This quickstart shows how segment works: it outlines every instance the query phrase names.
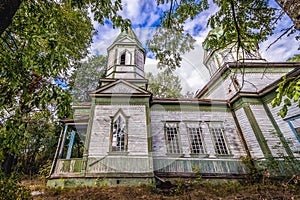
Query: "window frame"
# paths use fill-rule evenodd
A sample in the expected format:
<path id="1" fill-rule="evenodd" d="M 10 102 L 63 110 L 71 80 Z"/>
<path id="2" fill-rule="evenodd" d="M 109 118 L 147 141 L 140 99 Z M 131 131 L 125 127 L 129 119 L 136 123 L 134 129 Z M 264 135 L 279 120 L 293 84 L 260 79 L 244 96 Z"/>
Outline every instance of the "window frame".
<path id="1" fill-rule="evenodd" d="M 109 153 L 112 154 L 128 154 L 128 122 L 129 116 L 126 116 L 122 109 L 119 109 L 114 116 L 110 116 L 111 120 L 110 134 L 110 138 Z M 123 122 L 125 125 L 124 146 L 123 150 L 115 150 L 113 145 L 114 133 L 114 124 L 118 119 L 119 117 L 123 118 L 124 122 Z"/>
<path id="2" fill-rule="evenodd" d="M 164 121 L 164 132 L 165 138 L 166 150 L 166 154 L 172 156 L 177 156 L 179 157 L 183 155 L 182 146 L 180 138 L 179 123 L 179 122 L 170 121 L 166 121 L 165 123 Z M 174 151 L 175 150 L 170 151 L 169 143 L 170 143 L 169 137 L 170 138 L 168 134 L 168 127 L 169 129 L 168 125 L 173 125 L 176 127 L 171 127 L 171 128 L 175 128 L 176 132 L 176 138 L 177 142 L 176 146 L 177 146 L 175 153 Z M 174 144 L 172 145 L 174 146 Z M 174 147 L 172 148 L 174 149 Z"/>
<path id="3" fill-rule="evenodd" d="M 120 58 L 120 65 L 126 65 L 126 51 L 125 51 L 121 53 Z M 123 61 L 123 62 L 122 63 L 122 61 Z"/>
<path id="4" fill-rule="evenodd" d="M 300 125 L 299 127 L 295 127 L 293 121 L 298 120 L 300 120 L 300 116 L 296 116 L 292 117 L 286 120 L 291 129 L 294 134 L 294 135 L 300 144 L 300 131 L 298 133 L 299 128 L 300 129 Z"/>
<path id="5" fill-rule="evenodd" d="M 229 147 L 228 142 L 226 135 L 225 130 L 223 123 L 215 122 L 211 122 L 209 123 L 208 124 L 209 130 L 212 140 L 214 147 L 216 157 L 217 156 L 231 156 L 231 152 Z M 215 129 L 221 130 L 221 134 L 223 141 L 221 142 L 225 144 L 221 146 L 224 150 L 224 146 L 227 153 L 220 153 L 219 154 L 220 150 L 218 150 L 218 145 L 219 147 L 220 142 L 217 142 L 215 134 L 216 133 L 212 130 Z"/>
<path id="6" fill-rule="evenodd" d="M 188 122 L 190 123 L 186 123 L 186 127 L 188 138 L 190 150 L 190 155 L 193 157 L 206 157 L 208 156 L 205 143 L 204 140 L 203 133 L 203 129 L 200 122 L 194 123 Z M 192 134 L 190 131 L 190 129 L 198 129 L 199 131 L 199 136 L 196 131 L 196 133 L 198 141 L 198 143 L 200 138 L 201 146 L 199 143 L 198 145 L 199 149 L 199 153 L 195 152 L 193 152 L 194 149 L 193 146 L 194 139 L 192 142 L 192 135 L 195 135 L 194 133 Z M 196 127 L 191 127 L 193 126 L 198 126 Z M 196 148 L 195 150 L 197 150 Z"/>

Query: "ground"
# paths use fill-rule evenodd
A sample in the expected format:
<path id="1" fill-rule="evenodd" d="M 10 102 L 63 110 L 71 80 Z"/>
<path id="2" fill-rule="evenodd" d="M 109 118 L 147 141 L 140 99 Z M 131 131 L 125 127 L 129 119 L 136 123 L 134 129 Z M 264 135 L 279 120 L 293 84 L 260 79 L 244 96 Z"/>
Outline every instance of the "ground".
<path id="1" fill-rule="evenodd" d="M 213 184 L 201 181 L 185 181 L 178 179 L 172 188 L 164 188 L 164 189 L 153 186 L 146 185 L 138 186 L 118 186 L 86 187 L 81 187 L 70 189 L 59 189 L 47 188 L 41 182 L 33 181 L 22 182 L 26 185 L 29 186 L 34 195 L 32 199 L 36 200 L 53 199 L 57 200 L 80 199 L 97 200 L 116 199 L 120 200 L 143 199 L 155 200 L 162 199 L 176 199 L 180 200 L 201 199 L 222 199 L 226 200 L 237 199 L 245 199 L 249 200 L 264 199 L 286 199 L 293 200 L 300 199 L 300 184 L 288 180 L 284 180 L 273 182 L 266 180 L 260 183 L 250 183 L 245 181 L 221 183 L 222 184 Z"/>

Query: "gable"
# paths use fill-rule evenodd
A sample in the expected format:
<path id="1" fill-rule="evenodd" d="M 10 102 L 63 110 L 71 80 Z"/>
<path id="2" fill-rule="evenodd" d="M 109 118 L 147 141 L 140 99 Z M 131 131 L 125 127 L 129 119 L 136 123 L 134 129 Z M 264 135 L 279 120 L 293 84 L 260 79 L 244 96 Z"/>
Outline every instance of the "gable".
<path id="1" fill-rule="evenodd" d="M 122 80 L 119 80 L 104 86 L 93 92 L 90 94 L 148 94 L 146 95 L 150 94 L 149 92 L 126 81 Z"/>
<path id="2" fill-rule="evenodd" d="M 124 38 L 118 41 L 118 43 L 137 43 L 131 39 L 127 37 Z"/>
<path id="3" fill-rule="evenodd" d="M 136 89 L 129 86 L 123 83 L 118 83 L 120 84 L 117 84 L 101 92 L 102 93 L 128 93 L 126 94 L 131 93 L 140 93 L 140 91 L 136 90 Z"/>

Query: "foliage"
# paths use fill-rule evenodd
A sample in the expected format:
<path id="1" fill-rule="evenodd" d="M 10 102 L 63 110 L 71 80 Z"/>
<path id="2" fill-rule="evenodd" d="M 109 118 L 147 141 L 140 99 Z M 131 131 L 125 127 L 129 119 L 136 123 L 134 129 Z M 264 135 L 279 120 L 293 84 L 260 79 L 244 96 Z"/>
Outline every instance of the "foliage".
<path id="1" fill-rule="evenodd" d="M 295 54 L 294 56 L 288 59 L 287 58 L 287 62 L 300 62 L 300 54 Z"/>
<path id="2" fill-rule="evenodd" d="M 52 160 L 48 160 L 44 165 L 39 168 L 39 170 L 38 175 L 39 173 L 39 178 L 44 182 L 46 182 L 46 179 L 49 175 L 50 169 L 51 171 L 52 164 Z"/>
<path id="3" fill-rule="evenodd" d="M 166 70 L 165 71 L 158 73 L 156 77 L 151 73 L 146 73 L 145 76 L 149 81 L 148 89 L 153 93 L 154 97 L 161 98 L 175 98 L 182 97 L 181 92 L 182 89 L 179 77 Z"/>
<path id="4" fill-rule="evenodd" d="M 13 176 L 8 177 L 1 173 L 0 176 L 0 200 L 14 199 L 19 200 L 27 200 L 32 199 L 29 188 L 26 187 L 19 184 L 17 177 Z"/>
<path id="5" fill-rule="evenodd" d="M 245 156 L 247 157 L 241 157 L 241 160 L 244 164 L 247 170 L 247 172 L 249 176 L 249 182 L 252 183 L 259 183 L 261 181 L 262 177 L 262 169 L 259 169 L 255 166 L 254 159 L 249 156 Z"/>
<path id="6" fill-rule="evenodd" d="M 86 13 L 79 10 L 73 10 L 67 5 L 48 1 L 36 0 L 23 3 L 17 12 L 12 23 L 1 36 L 1 48 L 0 59 L 1 63 L 0 106 L 0 115 L 2 119 L 0 123 L 0 136 L 1 140 L 0 149 L 1 161 L 5 163 L 7 169 L 11 168 L 15 163 L 7 160 L 12 160 L 26 148 L 28 136 L 28 132 L 35 120 L 34 116 L 36 112 L 57 114 L 60 119 L 70 113 L 70 94 L 57 83 L 58 80 L 63 81 L 67 75 L 67 71 L 73 62 L 82 58 L 87 52 L 87 48 L 91 41 L 92 24 Z"/>
<path id="7" fill-rule="evenodd" d="M 231 46 L 237 47 L 237 53 L 242 52 L 244 56 L 253 52 L 257 48 L 257 44 L 267 39 L 267 37 L 273 34 L 275 29 L 285 12 L 291 17 L 296 16 L 292 11 L 298 8 L 300 4 L 293 2 L 297 5 L 287 6 L 294 3 L 287 1 L 277 1 L 284 10 L 276 8 L 268 0 L 254 0 L 250 1 L 240 0 L 213 0 L 212 3 L 218 6 L 219 10 L 208 19 L 208 24 L 213 30 L 204 42 L 204 47 L 207 51 L 218 49 L 222 49 Z M 192 0 L 177 1 L 171 0 L 157 0 L 157 4 L 163 4 L 171 6 L 163 17 L 161 26 L 157 28 L 157 32 L 151 41 L 148 41 L 149 49 L 153 51 L 159 61 L 159 67 L 173 70 L 180 66 L 181 54 L 193 48 L 193 40 L 188 33 L 184 33 L 183 24 L 188 20 L 193 19 L 202 12 L 210 7 L 211 1 L 205 0 L 196 1 Z M 277 91 L 278 93 L 276 98 L 272 103 L 273 106 L 279 106 L 283 96 L 287 96 L 279 115 L 285 116 L 287 111 L 287 107 L 291 104 L 290 100 L 298 101 L 299 97 L 298 86 L 298 76 L 287 82 L 282 82 Z M 284 35 L 290 35 L 296 32 L 297 24 L 295 26 L 287 27 L 282 29 L 282 35 L 274 42 L 270 46 L 278 40 Z M 291 62 L 300 57 L 296 55 Z M 294 23 L 298 22 L 295 17 Z M 300 38 L 298 33 L 297 40 Z M 164 28 L 169 29 L 167 32 Z"/>
<path id="8" fill-rule="evenodd" d="M 93 12 L 94 19 L 103 24 L 106 19 L 111 20 L 115 26 L 127 27 L 130 22 L 118 15 L 118 11 L 122 9 L 121 0 L 112 1 L 108 0 L 63 0 L 57 1 L 49 0 L 29 0 L 27 1 L 13 1 L 11 5 L 6 2 L 0 10 L 1 16 L 8 16 L 0 22 L 1 30 L 0 59 L 1 63 L 0 72 L 0 114 L 1 118 L 0 125 L 0 163 L 4 171 L 8 173 L 15 169 L 17 165 L 24 164 L 23 172 L 36 171 L 49 157 L 45 156 L 44 152 L 53 151 L 53 138 L 55 139 L 56 127 L 52 123 L 51 115 L 60 118 L 67 117 L 70 113 L 71 96 L 69 91 L 61 85 L 66 83 L 69 77 L 68 73 L 72 66 L 87 55 L 94 31 L 89 15 L 89 11 Z M 32 168 L 28 171 L 28 166 L 33 164 Z M 46 113 L 47 117 L 38 116 Z M 50 152 L 48 156 L 54 154 Z M 21 153 L 25 157 L 19 156 Z"/>
<path id="9" fill-rule="evenodd" d="M 88 59 L 88 61 L 81 62 L 79 63 L 75 66 L 76 68 L 70 79 L 70 84 L 73 95 L 74 100 L 82 102 L 86 101 L 90 101 L 89 92 L 96 90 L 99 86 L 99 79 L 104 77 L 106 72 L 107 58 L 101 55 L 97 55 L 99 56 L 94 56 Z"/>
<path id="10" fill-rule="evenodd" d="M 27 122 L 27 126 L 25 131 L 26 138 L 24 138 L 26 144 L 21 156 L 18 157 L 17 162 L 18 160 L 17 166 L 19 170 L 18 171 L 24 174 L 28 174 L 32 175 L 37 174 L 42 166 L 43 166 L 51 160 L 52 161 L 55 153 L 59 134 L 60 134 L 61 128 L 52 118 L 50 113 L 45 113 L 37 112 L 32 115 L 31 119 Z"/>
<path id="11" fill-rule="evenodd" d="M 288 109 L 288 107 L 292 105 L 292 102 L 298 102 L 298 106 L 300 106 L 300 100 L 299 102 L 300 92 L 300 76 L 287 78 L 285 75 L 282 79 L 282 81 L 278 84 L 278 88 L 276 90 L 277 94 L 275 98 L 273 99 L 271 103 L 272 107 L 279 106 L 283 103 L 283 104 L 279 112 L 278 113 L 279 116 L 284 117 L 286 116 Z"/>
<path id="12" fill-rule="evenodd" d="M 207 49 L 221 49 L 233 43 L 237 44 L 238 49 L 242 49 L 246 54 L 249 53 L 256 48 L 258 43 L 266 39 L 268 35 L 272 35 L 278 21 L 282 17 L 282 13 L 277 9 L 271 7 L 268 1 L 257 0 L 253 1 L 215 0 L 211 2 L 220 8 L 216 13 L 209 18 L 208 23 L 212 29 L 220 27 L 223 30 L 221 35 L 210 35 L 209 39 L 204 42 Z M 181 54 L 192 49 L 194 40 L 192 38 L 188 33 L 184 33 L 183 24 L 188 20 L 192 20 L 203 11 L 209 8 L 209 1 L 205 0 L 198 1 L 190 0 L 179 1 L 167 0 L 157 0 L 157 4 L 166 4 L 170 6 L 169 11 L 164 14 L 162 21 L 161 26 L 157 28 L 157 32 L 154 36 L 152 40 L 148 42 L 150 49 L 155 53 L 161 67 L 165 65 L 172 69 L 180 68 Z M 173 45 L 166 45 L 169 43 Z M 164 30 L 165 27 L 168 31 Z"/>
<path id="13" fill-rule="evenodd" d="M 182 1 L 177 5 L 177 1 L 161 0 L 157 0 L 157 4 L 169 4 L 170 6 L 169 12 L 165 12 L 163 17 L 162 17 L 160 26 L 157 29 L 152 39 L 147 41 L 147 45 L 149 49 L 156 54 L 156 59 L 160 60 L 159 61 L 158 66 L 159 70 L 164 68 L 170 70 L 174 70 L 178 67 L 180 67 L 181 59 L 182 61 L 181 55 L 193 49 L 195 40 L 193 38 L 189 33 L 185 33 L 183 23 L 189 19 L 192 19 L 204 10 L 208 8 L 207 0 L 204 0 L 197 3 L 192 0 L 188 0 Z"/>

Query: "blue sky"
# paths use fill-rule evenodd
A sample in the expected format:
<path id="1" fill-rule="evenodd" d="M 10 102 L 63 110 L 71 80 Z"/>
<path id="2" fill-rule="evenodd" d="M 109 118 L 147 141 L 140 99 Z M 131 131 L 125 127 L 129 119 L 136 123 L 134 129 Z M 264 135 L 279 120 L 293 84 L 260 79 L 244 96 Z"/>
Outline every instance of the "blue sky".
<path id="1" fill-rule="evenodd" d="M 210 30 L 206 25 L 209 17 L 219 9 L 215 6 L 211 6 L 209 10 L 203 12 L 193 20 L 185 23 L 185 31 L 191 34 L 196 40 L 195 49 L 183 56 L 182 67 L 174 72 L 181 78 L 183 89 L 183 94 L 187 91 L 192 91 L 194 92 L 204 86 L 204 85 L 208 80 L 208 73 L 205 67 L 202 63 L 203 55 L 203 50 L 201 45 Z M 158 7 L 155 0 L 122 0 L 123 6 L 123 10 L 119 13 L 125 18 L 129 18 L 131 21 L 133 29 L 145 47 L 146 41 L 154 33 L 156 25 L 159 24 L 159 19 L 163 12 L 164 11 L 168 10 L 169 6 L 165 5 L 162 5 Z M 298 52 L 299 42 L 295 40 L 295 36 L 284 37 L 266 51 L 266 48 L 281 34 L 279 30 L 289 27 L 292 23 L 286 15 L 276 29 L 276 33 L 266 41 L 260 44 L 260 52 L 263 58 L 270 62 L 277 62 L 284 61 Z M 96 22 L 93 22 L 94 26 L 98 33 L 93 39 L 93 43 L 90 50 L 92 55 L 103 54 L 101 55 L 106 55 L 106 48 L 110 45 L 120 32 L 119 28 L 114 30 L 109 22 L 104 25 L 100 25 Z M 156 64 L 157 62 L 151 52 L 147 52 L 147 57 L 145 67 L 145 72 L 150 72 L 157 73 Z"/>

